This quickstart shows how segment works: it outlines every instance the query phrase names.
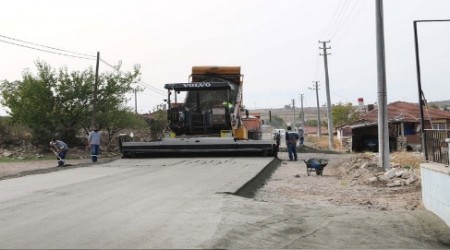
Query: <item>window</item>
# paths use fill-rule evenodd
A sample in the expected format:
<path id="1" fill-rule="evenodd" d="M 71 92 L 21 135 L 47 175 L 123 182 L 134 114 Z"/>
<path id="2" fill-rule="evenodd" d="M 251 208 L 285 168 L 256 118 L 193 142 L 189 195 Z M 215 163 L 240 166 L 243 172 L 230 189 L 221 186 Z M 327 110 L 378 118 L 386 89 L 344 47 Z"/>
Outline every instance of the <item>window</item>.
<path id="1" fill-rule="evenodd" d="M 436 121 L 432 121 L 432 128 L 436 130 L 446 130 L 447 128 L 446 120 L 434 120 Z"/>

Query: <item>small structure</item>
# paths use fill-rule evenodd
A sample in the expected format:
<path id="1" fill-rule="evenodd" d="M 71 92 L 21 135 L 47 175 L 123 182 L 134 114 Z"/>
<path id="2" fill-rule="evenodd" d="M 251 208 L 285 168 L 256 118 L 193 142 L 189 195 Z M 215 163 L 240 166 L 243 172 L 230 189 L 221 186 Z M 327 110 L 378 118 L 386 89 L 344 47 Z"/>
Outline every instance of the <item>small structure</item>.
<path id="1" fill-rule="evenodd" d="M 390 151 L 421 150 L 421 140 L 419 132 L 420 130 L 420 115 L 419 104 L 397 101 L 387 105 L 389 132 L 389 141 Z M 341 134 L 340 141 L 353 151 L 359 152 L 364 151 L 369 151 L 378 152 L 378 110 L 376 108 L 361 115 L 361 119 L 353 123 L 338 128 L 338 134 Z M 450 124 L 450 112 L 424 107 L 424 123 L 425 129 L 440 129 L 445 130 L 449 128 Z"/>

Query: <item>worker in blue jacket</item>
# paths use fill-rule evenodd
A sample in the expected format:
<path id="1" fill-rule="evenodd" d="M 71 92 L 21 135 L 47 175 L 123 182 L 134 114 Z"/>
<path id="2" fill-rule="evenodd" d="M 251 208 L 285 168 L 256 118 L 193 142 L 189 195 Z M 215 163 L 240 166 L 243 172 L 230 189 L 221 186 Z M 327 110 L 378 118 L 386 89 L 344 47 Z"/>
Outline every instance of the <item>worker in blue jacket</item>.
<path id="1" fill-rule="evenodd" d="M 289 160 L 292 161 L 297 161 L 298 157 L 297 156 L 297 144 L 299 139 L 299 135 L 297 132 L 293 131 L 292 130 L 291 126 L 288 126 L 287 129 L 285 137 L 287 147 L 288 151 Z"/>

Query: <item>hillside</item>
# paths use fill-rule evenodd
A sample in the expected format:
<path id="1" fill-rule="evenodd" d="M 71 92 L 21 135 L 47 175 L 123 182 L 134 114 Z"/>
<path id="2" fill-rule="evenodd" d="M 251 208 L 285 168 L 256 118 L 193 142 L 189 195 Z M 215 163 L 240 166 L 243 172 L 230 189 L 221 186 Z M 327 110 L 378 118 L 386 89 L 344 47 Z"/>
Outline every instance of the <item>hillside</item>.
<path id="1" fill-rule="evenodd" d="M 265 121 L 269 121 L 269 111 L 271 111 L 272 117 L 277 116 L 284 120 L 288 124 L 292 124 L 294 117 L 294 113 L 293 109 L 286 109 L 280 108 L 278 109 L 256 109 L 250 110 L 250 113 L 260 113 L 261 119 Z M 305 121 L 310 120 L 317 120 L 317 108 L 309 107 L 303 108 L 305 115 Z M 297 126 L 300 126 L 301 122 L 301 109 L 296 107 L 295 112 L 295 118 Z M 324 121 L 326 120 L 326 107 L 321 107 L 320 112 L 321 120 Z"/>

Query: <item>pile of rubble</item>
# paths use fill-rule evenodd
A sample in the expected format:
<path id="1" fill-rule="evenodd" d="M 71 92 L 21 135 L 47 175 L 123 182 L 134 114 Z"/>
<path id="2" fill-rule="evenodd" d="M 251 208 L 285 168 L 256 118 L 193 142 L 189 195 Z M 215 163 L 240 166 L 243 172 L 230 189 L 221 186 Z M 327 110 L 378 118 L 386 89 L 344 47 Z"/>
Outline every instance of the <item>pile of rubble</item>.
<path id="1" fill-rule="evenodd" d="M 390 168 L 387 172 L 382 168 L 378 166 L 378 160 L 376 154 L 363 153 L 365 154 L 358 154 L 353 156 L 341 164 L 339 168 L 338 178 L 343 179 L 350 180 L 351 183 L 356 184 L 362 184 L 380 187 L 391 187 L 389 188 L 407 186 L 420 186 L 420 173 L 417 167 L 408 164 L 404 164 L 393 162 L 390 163 Z"/>
<path id="2" fill-rule="evenodd" d="M 375 177 L 371 177 L 366 181 L 370 184 L 375 184 L 379 183 L 384 184 L 388 187 L 408 186 L 417 182 L 420 180 L 420 176 L 419 176 L 412 170 L 407 168 L 403 168 L 400 166 L 395 167 L 397 168 L 392 168 L 386 172 L 382 173 L 378 173 Z"/>

